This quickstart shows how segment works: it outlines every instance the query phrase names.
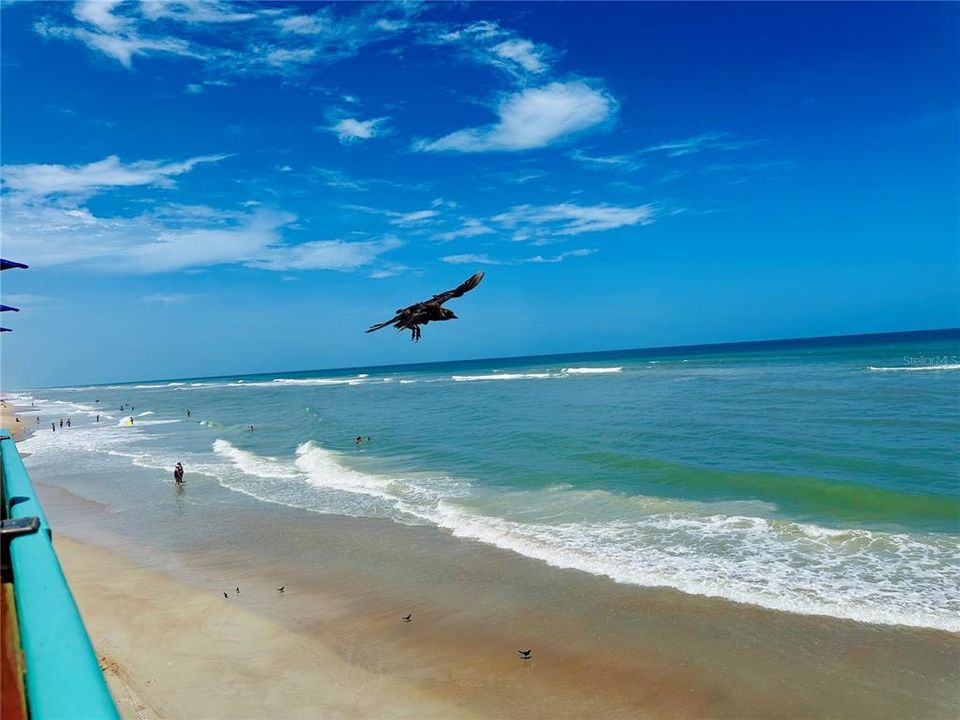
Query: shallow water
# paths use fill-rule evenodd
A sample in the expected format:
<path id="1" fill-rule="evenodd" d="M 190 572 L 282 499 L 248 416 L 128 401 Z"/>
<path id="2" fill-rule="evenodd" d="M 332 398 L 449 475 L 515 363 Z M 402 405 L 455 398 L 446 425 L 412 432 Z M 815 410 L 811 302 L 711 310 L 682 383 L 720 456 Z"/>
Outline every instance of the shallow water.
<path id="1" fill-rule="evenodd" d="M 660 586 L 793 612 L 960 631 L 960 490 L 960 362 L 960 332 L 761 346 L 596 354 L 36 390 L 19 399 L 37 404 L 38 432 L 20 445 L 29 469 L 92 499 L 119 485 L 130 504 L 148 500 L 157 484 L 171 484 L 173 463 L 184 462 L 191 503 L 236 503 L 268 512 L 276 503 L 326 514 L 387 518 L 403 524 L 426 524 L 554 564 L 642 586 Z M 74 426 L 51 432 L 50 421 L 70 417 Z M 229 493 L 202 491 L 209 482 Z"/>

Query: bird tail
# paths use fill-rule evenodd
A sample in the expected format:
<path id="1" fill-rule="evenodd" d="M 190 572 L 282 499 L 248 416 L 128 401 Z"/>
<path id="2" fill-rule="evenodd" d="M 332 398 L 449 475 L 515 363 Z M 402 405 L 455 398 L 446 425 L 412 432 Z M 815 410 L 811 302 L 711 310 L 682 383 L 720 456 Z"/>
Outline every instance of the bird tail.
<path id="1" fill-rule="evenodd" d="M 381 329 L 387 326 L 392 324 L 395 320 L 384 321 L 384 322 L 373 325 L 368 329 L 364 332 L 369 333 Z"/>

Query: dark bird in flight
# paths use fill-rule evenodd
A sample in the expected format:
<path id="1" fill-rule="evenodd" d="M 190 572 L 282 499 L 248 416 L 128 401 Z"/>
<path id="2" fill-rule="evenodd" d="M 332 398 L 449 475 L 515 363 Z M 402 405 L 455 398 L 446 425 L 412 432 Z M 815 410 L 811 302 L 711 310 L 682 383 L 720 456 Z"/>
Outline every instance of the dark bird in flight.
<path id="1" fill-rule="evenodd" d="M 239 594 L 240 592 L 239 587 L 234 588 L 236 589 L 236 593 Z"/>
<path id="2" fill-rule="evenodd" d="M 526 649 L 528 650 L 518 650 L 518 652 L 523 660 L 527 660 L 531 658 L 531 654 L 532 650 L 530 649 Z"/>
<path id="3" fill-rule="evenodd" d="M 403 616 L 402 620 L 405 622 L 410 622 L 412 619 L 412 614 L 408 614 L 405 616 Z"/>
<path id="4" fill-rule="evenodd" d="M 425 325 L 432 321 L 436 322 L 457 319 L 456 315 L 451 310 L 441 307 L 445 303 L 454 298 L 460 297 L 477 286 L 484 277 L 485 273 L 481 271 L 476 273 L 455 289 L 435 295 L 430 299 L 422 302 L 416 303 L 404 309 L 398 309 L 392 319 L 371 326 L 366 332 L 369 333 L 391 325 L 400 330 L 411 330 L 411 341 L 418 342 L 421 336 L 420 326 Z"/>
<path id="5" fill-rule="evenodd" d="M 284 592 L 285 586 L 280 586 L 282 587 L 277 588 L 277 591 L 281 593 Z"/>
<path id="6" fill-rule="evenodd" d="M 228 598 L 229 597 L 227 593 L 225 591 L 224 594 L 223 592 L 224 598 Z"/>

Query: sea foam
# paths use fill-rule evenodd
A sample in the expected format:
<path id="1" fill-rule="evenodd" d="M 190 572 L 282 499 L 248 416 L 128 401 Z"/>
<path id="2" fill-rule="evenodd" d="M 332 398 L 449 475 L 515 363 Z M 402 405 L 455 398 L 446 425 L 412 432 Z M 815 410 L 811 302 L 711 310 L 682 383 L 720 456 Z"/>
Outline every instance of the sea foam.
<path id="1" fill-rule="evenodd" d="M 292 461 L 258 456 L 218 439 L 213 449 L 250 475 L 298 482 L 318 489 L 377 499 L 377 505 L 340 504 L 337 495 L 327 497 L 328 506 L 313 506 L 273 485 L 253 493 L 249 488 L 237 488 L 265 500 L 331 513 L 385 516 L 398 522 L 424 521 L 450 531 L 454 536 L 474 539 L 561 567 L 604 576 L 621 583 L 668 588 L 796 613 L 831 616 L 881 624 L 899 624 L 960 632 L 960 557 L 948 538 L 937 534 L 911 535 L 862 530 L 841 530 L 804 523 L 717 512 L 716 508 L 735 506 L 619 495 L 600 490 L 580 491 L 567 484 L 491 497 L 470 483 L 384 476 L 347 466 L 340 455 L 310 441 L 300 444 Z M 521 515 L 536 518 L 539 507 L 550 522 L 509 519 L 510 508 L 523 508 Z M 575 517 L 599 517 L 610 515 L 609 520 L 579 521 Z M 944 558 L 952 553 L 956 562 L 944 564 Z"/>
<path id="2" fill-rule="evenodd" d="M 869 366 L 868 370 L 874 372 L 904 372 L 927 371 L 945 371 L 960 370 L 960 364 L 936 364 L 932 365 L 899 366 L 889 367 L 883 367 Z"/>
<path id="3" fill-rule="evenodd" d="M 496 380 L 502 381 L 511 380 L 538 379 L 544 379 L 554 377 L 552 373 L 493 373 L 495 374 L 477 375 L 454 375 L 450 378 L 457 382 L 485 381 Z"/>
<path id="4" fill-rule="evenodd" d="M 562 372 L 569 374 L 595 374 L 618 373 L 623 372 L 623 367 L 575 367 L 571 368 L 563 368 Z"/>

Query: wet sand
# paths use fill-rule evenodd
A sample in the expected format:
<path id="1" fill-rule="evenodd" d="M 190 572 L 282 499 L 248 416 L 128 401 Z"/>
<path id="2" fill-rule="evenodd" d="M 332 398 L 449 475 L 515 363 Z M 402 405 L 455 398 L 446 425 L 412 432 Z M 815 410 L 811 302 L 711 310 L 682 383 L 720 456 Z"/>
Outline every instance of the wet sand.
<path id="1" fill-rule="evenodd" d="M 163 717 L 309 717 L 672 718 L 955 717 L 960 700 L 960 636 L 944 632 L 789 614 L 667 590 L 628 586 L 576 571 L 557 568 L 428 527 L 404 527 L 385 521 L 324 516 L 277 505 L 261 512 L 243 504 L 216 507 L 191 501 L 189 487 L 153 507 L 121 507 L 81 499 L 65 490 L 36 483 L 62 552 L 63 565 L 99 652 L 138 687 Z M 520 660 L 517 649 L 532 647 L 532 660 Z"/>
<path id="2" fill-rule="evenodd" d="M 292 632 L 242 606 L 232 587 L 228 598 L 190 588 L 166 574 L 140 568 L 110 550 L 60 536 L 55 544 L 121 714 L 128 718 L 214 718 L 218 717 L 351 718 L 378 717 L 390 718 L 469 717 L 463 710 L 422 693 L 417 687 L 343 660 L 310 635 Z"/>
<path id="3" fill-rule="evenodd" d="M 11 431 L 15 440 L 19 441 L 27 437 L 32 429 L 35 422 L 35 416 L 29 416 L 31 408 L 27 407 L 20 407 L 12 404 L 6 400 L 0 407 L 0 427 Z M 18 417 L 21 422 L 16 422 Z M 29 418 L 30 423 L 26 422 Z"/>

